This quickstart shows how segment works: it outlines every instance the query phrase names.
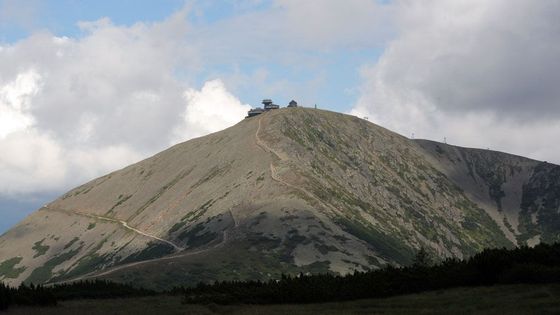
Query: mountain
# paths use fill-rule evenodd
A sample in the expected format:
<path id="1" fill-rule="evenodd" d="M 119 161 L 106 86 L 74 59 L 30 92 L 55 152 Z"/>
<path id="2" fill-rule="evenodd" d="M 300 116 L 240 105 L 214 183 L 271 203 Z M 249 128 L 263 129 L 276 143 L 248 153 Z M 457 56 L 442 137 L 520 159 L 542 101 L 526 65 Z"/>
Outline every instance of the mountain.
<path id="1" fill-rule="evenodd" d="M 0 280 L 14 285 L 21 282 L 46 283 L 101 278 L 159 288 L 219 279 L 276 279 L 281 273 L 310 272 L 346 273 L 382 267 L 387 264 L 409 264 L 418 248 L 423 247 L 439 257 L 465 257 L 489 247 L 508 247 L 558 241 L 560 230 L 560 166 L 495 151 L 463 148 L 424 140 L 411 140 L 357 117 L 315 109 L 289 108 L 270 111 L 242 121 L 228 129 L 176 145 L 152 157 L 77 187 L 33 213 L 0 237 Z"/>

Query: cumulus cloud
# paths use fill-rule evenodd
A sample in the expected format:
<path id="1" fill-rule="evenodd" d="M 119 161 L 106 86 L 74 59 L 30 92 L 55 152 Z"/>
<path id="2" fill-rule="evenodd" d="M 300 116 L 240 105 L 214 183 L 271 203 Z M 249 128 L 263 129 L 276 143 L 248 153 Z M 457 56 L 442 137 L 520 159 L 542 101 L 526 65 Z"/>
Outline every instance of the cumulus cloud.
<path id="1" fill-rule="evenodd" d="M 445 136 L 455 144 L 497 149 L 538 158 L 560 162 L 560 151 L 551 145 L 560 134 L 560 91 L 556 86 L 560 79 L 560 43 L 557 39 L 560 29 L 560 3 L 549 1 L 440 1 L 402 1 L 397 3 L 394 11 L 398 31 L 376 65 L 363 68 L 364 83 L 361 96 L 352 113 L 362 116 L 368 116 L 376 122 L 408 136 L 414 133 L 420 137 L 442 140 Z"/>
<path id="2" fill-rule="evenodd" d="M 0 145 L 2 152 L 0 155 L 0 174 L 1 172 L 0 191 L 1 194 L 8 194 L 29 193 L 37 191 L 50 191 L 49 187 L 58 188 L 65 184 L 65 180 L 67 176 L 67 167 L 63 162 L 63 153 L 59 143 L 47 135 L 42 134 L 33 129 L 29 129 L 11 133 L 0 139 Z M 80 174 L 75 174 L 81 177 Z"/>
<path id="3" fill-rule="evenodd" d="M 320 66 L 308 52 L 376 46 L 385 29 L 387 6 L 372 0 L 350 0 L 343 3 L 333 0 L 309 1 L 277 0 L 267 4 L 251 0 L 239 5 L 237 14 L 211 23 L 192 24 L 191 14 L 193 5 L 188 5 L 162 22 L 116 25 L 108 18 L 77 23 L 83 33 L 78 37 L 56 36 L 46 30 L 36 31 L 30 36 L 0 48 L 0 172 L 0 195 L 67 189 L 84 181 L 164 149 L 170 144 L 228 127 L 243 118 L 249 106 L 242 103 L 227 89 L 259 85 L 264 90 L 282 90 L 308 87 L 304 81 L 291 85 L 283 79 L 278 82 L 266 81 L 266 69 L 259 68 L 253 75 L 240 74 L 245 80 L 234 79 L 231 73 L 213 73 L 202 75 L 208 67 L 270 61 L 279 64 L 293 63 L 297 66 Z M 13 0 L 0 0 L 3 14 L 13 11 L 11 23 L 27 24 L 34 12 L 19 9 Z M 200 83 L 200 77 L 212 78 L 199 89 L 192 88 Z M 371 29 L 367 32 L 360 32 L 367 27 Z"/>
<path id="4" fill-rule="evenodd" d="M 231 94 L 220 81 L 209 81 L 199 92 L 190 88 L 192 78 L 176 73 L 185 73 L 198 68 L 197 58 L 184 38 L 190 27 L 183 11 L 159 23 L 138 23 L 131 26 L 117 26 L 108 19 L 79 23 L 85 35 L 79 38 L 58 37 L 46 32 L 40 32 L 13 44 L 1 47 L 0 56 L 0 196 L 62 190 L 138 160 L 165 148 L 174 141 L 179 141 L 227 127 L 243 118 L 247 107 Z M 220 111 L 211 110 L 212 101 L 219 103 Z"/>
<path id="5" fill-rule="evenodd" d="M 395 36 L 377 63 L 363 69 L 364 84 L 353 112 L 404 134 L 440 140 L 445 136 L 453 143 L 498 149 L 558 162 L 560 153 L 550 145 L 560 133 L 560 90 L 553 85 L 560 80 L 559 44 L 557 40 L 559 5 L 553 2 L 499 1 L 402 1 L 387 5 L 375 0 L 314 0 L 310 1 L 276 0 L 269 6 L 253 8 L 250 0 L 239 14 L 209 23 L 191 24 L 188 6 L 161 22 L 116 25 L 108 19 L 78 23 L 83 33 L 77 38 L 57 36 L 44 30 L 0 48 L 0 195 L 64 189 L 157 152 L 171 144 L 227 127 L 242 119 L 249 106 L 235 97 L 236 90 L 249 86 L 268 93 L 319 89 L 328 78 L 322 68 L 322 52 L 358 50 L 379 47 L 396 27 Z M 317 69 L 315 76 L 296 82 L 274 77 L 266 67 L 270 65 Z M 232 67 L 234 73 L 224 73 L 224 67 Z"/>
<path id="6" fill-rule="evenodd" d="M 176 128 L 175 135 L 176 142 L 204 135 L 209 133 L 218 131 L 227 126 L 230 126 L 238 122 L 240 117 L 244 116 L 251 106 L 247 104 L 242 104 L 235 96 L 228 92 L 221 80 L 217 79 L 205 83 L 201 90 L 189 89 L 183 95 L 186 103 L 186 107 L 182 116 L 183 120 L 181 125 Z"/>
<path id="7" fill-rule="evenodd" d="M 0 139 L 13 132 L 25 129 L 33 123 L 33 117 L 29 114 L 31 100 L 38 91 L 40 83 L 40 77 L 35 71 L 29 71 L 18 74 L 14 80 L 0 87 L 0 114 Z"/>

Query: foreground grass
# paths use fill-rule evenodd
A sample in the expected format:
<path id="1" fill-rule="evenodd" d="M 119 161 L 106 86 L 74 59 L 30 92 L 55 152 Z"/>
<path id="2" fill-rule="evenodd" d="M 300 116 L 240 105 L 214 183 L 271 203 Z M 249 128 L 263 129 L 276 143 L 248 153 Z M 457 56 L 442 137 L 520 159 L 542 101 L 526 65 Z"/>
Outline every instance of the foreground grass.
<path id="1" fill-rule="evenodd" d="M 422 293 L 381 299 L 373 299 L 336 303 L 330 303 L 299 305 L 181 305 L 181 297 L 171 296 L 160 296 L 136 298 L 93 300 L 81 300 L 61 302 L 59 306 L 50 308 L 12 308 L 5 314 L 43 314 L 47 315 L 56 314 L 82 314 L 86 315 L 101 314 L 132 314 L 136 315 L 173 314 L 288 314 L 425 314 L 557 314 L 560 309 L 560 284 L 554 285 L 514 285 L 472 288 L 460 288 Z"/>

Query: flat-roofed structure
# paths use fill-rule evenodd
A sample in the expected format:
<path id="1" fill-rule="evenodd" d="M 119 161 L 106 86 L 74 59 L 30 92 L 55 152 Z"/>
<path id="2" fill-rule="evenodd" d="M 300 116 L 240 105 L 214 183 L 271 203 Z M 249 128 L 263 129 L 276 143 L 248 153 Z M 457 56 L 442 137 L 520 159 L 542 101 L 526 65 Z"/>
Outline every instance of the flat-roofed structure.
<path id="1" fill-rule="evenodd" d="M 263 105 L 265 110 L 278 109 L 280 106 L 273 103 L 271 99 L 264 99 L 262 102 Z"/>
<path id="2" fill-rule="evenodd" d="M 263 113 L 269 110 L 278 109 L 280 108 L 280 106 L 273 103 L 274 102 L 270 99 L 264 99 L 262 102 L 264 108 L 257 107 L 248 111 L 248 116 L 247 114 L 246 118 L 249 118 Z"/>

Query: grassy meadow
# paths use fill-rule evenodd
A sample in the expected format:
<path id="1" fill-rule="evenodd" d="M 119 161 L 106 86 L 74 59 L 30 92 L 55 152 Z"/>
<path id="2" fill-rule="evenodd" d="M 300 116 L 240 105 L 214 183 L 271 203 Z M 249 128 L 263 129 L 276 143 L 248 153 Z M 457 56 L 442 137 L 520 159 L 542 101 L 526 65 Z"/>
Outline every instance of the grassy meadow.
<path id="1" fill-rule="evenodd" d="M 87 315 L 102 314 L 106 315 L 115 314 L 151 315 L 162 314 L 264 314 L 268 315 L 285 314 L 409 314 L 558 314 L 560 310 L 560 284 L 552 285 L 507 285 L 487 287 L 461 288 L 443 290 L 379 299 L 372 299 L 335 303 L 291 305 L 182 305 L 180 296 L 158 296 L 135 298 L 61 301 L 58 306 L 41 308 L 33 307 L 17 307 L 11 308 L 5 313 L 16 315 L 38 314 L 51 315 L 80 314 Z"/>

